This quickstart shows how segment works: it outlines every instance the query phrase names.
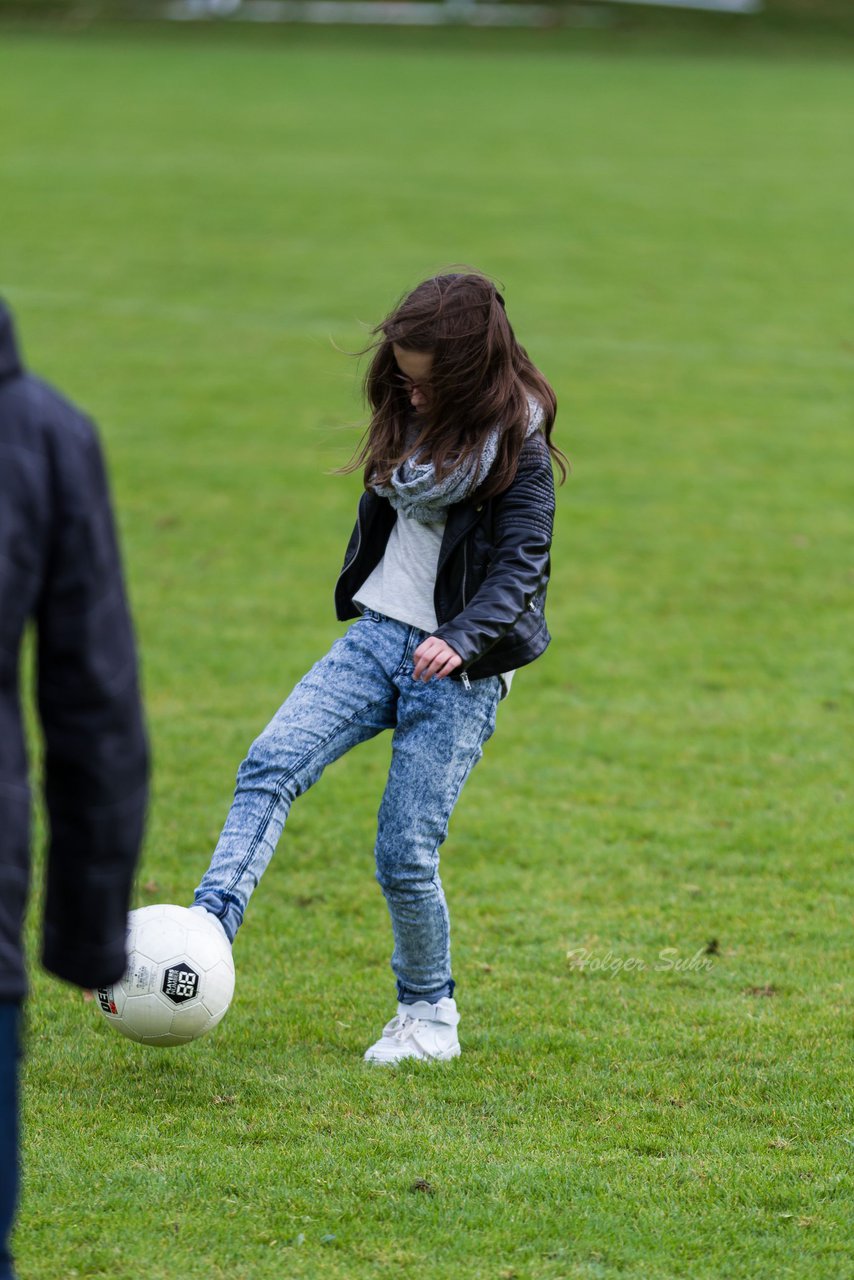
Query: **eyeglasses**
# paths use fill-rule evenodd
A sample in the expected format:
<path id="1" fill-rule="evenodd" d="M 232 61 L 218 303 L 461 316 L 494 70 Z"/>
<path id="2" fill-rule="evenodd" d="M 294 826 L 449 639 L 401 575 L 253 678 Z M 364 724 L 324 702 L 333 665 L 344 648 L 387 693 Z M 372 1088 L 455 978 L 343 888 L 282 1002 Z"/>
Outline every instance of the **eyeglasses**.
<path id="1" fill-rule="evenodd" d="M 396 382 L 405 392 L 410 393 L 414 391 L 418 391 L 426 395 L 429 391 L 429 383 L 423 383 L 415 382 L 402 374 L 398 374 L 394 377 Z"/>

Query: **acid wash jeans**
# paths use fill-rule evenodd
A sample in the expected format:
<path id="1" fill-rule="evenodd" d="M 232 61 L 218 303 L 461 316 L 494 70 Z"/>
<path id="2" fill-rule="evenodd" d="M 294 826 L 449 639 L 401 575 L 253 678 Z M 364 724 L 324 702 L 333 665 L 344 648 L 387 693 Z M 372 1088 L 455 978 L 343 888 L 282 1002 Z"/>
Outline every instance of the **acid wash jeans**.
<path id="1" fill-rule="evenodd" d="M 413 679 L 413 652 L 430 633 L 367 609 L 300 681 L 254 744 L 238 770 L 235 797 L 209 867 L 196 891 L 193 905 L 203 905 L 219 918 L 232 941 L 241 923 L 249 899 L 272 857 L 294 799 L 312 787 L 326 766 L 357 744 L 387 729 L 393 730 L 390 772 L 379 809 L 375 875 L 389 908 L 395 940 L 391 961 L 399 1002 L 435 1001 L 452 994 L 456 985 L 451 975 L 449 917 L 438 868 L 440 847 L 446 837 L 450 815 L 465 782 L 493 731 L 502 688 L 498 675 L 464 682 L 449 678 Z"/>

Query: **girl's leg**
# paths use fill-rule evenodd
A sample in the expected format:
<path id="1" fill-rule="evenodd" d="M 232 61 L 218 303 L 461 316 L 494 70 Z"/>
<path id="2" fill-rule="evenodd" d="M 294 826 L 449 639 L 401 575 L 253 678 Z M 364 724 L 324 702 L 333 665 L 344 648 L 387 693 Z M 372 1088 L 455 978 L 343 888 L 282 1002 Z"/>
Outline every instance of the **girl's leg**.
<path id="1" fill-rule="evenodd" d="M 434 1003 L 444 996 L 452 996 L 455 984 L 451 974 L 449 917 L 438 868 L 440 847 L 446 837 L 451 812 L 470 772 L 482 755 L 483 745 L 493 733 L 501 686 L 498 676 L 472 681 L 469 690 L 460 682 L 446 678 L 426 683 L 412 679 L 411 653 L 426 635 L 413 627 L 408 662 L 396 681 L 400 694 L 389 777 L 379 812 L 375 873 L 389 907 L 395 942 L 390 965 L 397 979 L 399 1002 L 412 1003 L 422 999 Z"/>
<path id="2" fill-rule="evenodd" d="M 365 616 L 357 620 L 297 685 L 262 734 L 257 738 L 239 769 L 234 799 L 209 868 L 195 892 L 194 905 L 201 905 L 218 917 L 231 941 L 242 922 L 247 903 L 274 852 L 294 798 L 316 782 L 327 765 L 357 744 L 394 725 L 397 692 L 392 680 L 404 654 L 398 632 Z"/>

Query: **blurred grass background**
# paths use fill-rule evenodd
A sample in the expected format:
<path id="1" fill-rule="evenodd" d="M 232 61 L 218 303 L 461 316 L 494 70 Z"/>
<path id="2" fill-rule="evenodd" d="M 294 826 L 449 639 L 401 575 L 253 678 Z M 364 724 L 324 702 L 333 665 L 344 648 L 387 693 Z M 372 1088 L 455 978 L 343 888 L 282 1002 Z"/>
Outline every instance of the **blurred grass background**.
<path id="1" fill-rule="evenodd" d="M 22 1277 L 388 1277 L 436 1269 L 465 1278 L 850 1276 L 850 878 L 845 756 L 850 710 L 849 432 L 852 347 L 846 262 L 852 210 L 852 88 L 847 46 L 824 39 L 748 43 L 676 24 L 630 39 L 608 32 L 554 33 L 93 30 L 77 34 L 6 30 L 0 49 L 1 289 L 16 310 L 29 363 L 93 412 L 108 453 L 141 652 L 156 771 L 138 903 L 188 900 L 218 834 L 243 752 L 297 679 L 340 632 L 331 598 L 359 492 L 359 479 L 328 474 L 351 454 L 363 420 L 354 352 L 397 297 L 431 270 L 468 261 L 501 279 L 517 334 L 558 390 L 557 438 L 575 466 L 559 496 L 549 606 L 552 648 L 516 679 L 495 733 L 457 808 L 443 855 L 464 1056 L 442 1072 L 370 1073 L 360 1056 L 395 1009 L 390 930 L 371 854 L 389 744 L 379 739 L 338 762 L 298 806 L 236 945 L 237 997 L 221 1028 L 184 1052 L 146 1054 L 114 1037 L 75 993 L 34 974 L 26 1084 L 26 1186 L 17 1243 Z"/>

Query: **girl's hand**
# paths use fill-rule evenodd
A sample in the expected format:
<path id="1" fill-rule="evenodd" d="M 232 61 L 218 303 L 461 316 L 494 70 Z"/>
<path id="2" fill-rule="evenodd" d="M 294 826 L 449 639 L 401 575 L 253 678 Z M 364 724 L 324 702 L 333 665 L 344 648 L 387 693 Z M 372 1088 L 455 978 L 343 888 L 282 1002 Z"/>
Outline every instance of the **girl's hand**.
<path id="1" fill-rule="evenodd" d="M 445 677 L 462 664 L 462 658 L 448 645 L 438 637 L 429 636 L 414 651 L 414 663 L 413 678 L 422 679 L 426 682 L 434 675 L 439 679 Z"/>

